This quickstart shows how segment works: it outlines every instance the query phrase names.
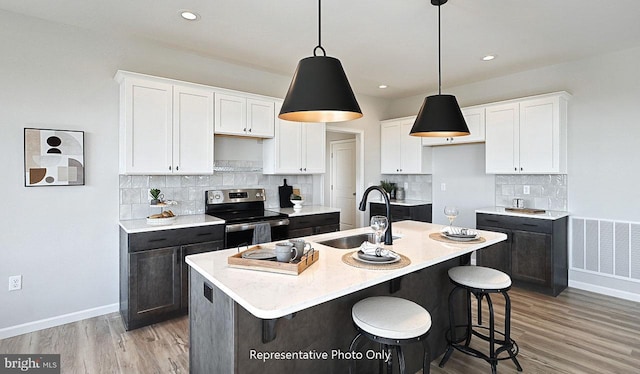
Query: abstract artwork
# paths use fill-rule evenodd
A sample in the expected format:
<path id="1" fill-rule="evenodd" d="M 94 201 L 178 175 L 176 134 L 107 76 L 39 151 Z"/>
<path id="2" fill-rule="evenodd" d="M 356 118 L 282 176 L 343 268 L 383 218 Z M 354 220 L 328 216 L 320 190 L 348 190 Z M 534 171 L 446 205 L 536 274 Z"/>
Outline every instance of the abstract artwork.
<path id="1" fill-rule="evenodd" d="M 25 186 L 59 186 L 84 185 L 84 131 L 79 131 L 24 128 L 25 170 Z"/>

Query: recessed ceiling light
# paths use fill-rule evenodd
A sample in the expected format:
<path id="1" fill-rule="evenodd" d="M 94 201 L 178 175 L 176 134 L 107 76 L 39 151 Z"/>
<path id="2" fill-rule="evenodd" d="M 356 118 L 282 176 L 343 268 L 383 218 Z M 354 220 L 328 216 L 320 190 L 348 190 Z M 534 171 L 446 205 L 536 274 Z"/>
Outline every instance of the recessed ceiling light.
<path id="1" fill-rule="evenodd" d="M 389 86 L 382 84 L 378 86 L 378 88 L 383 89 L 389 88 L 387 87 Z"/>
<path id="2" fill-rule="evenodd" d="M 481 58 L 483 59 L 481 60 L 486 61 L 490 61 L 496 58 L 496 56 L 494 55 L 487 55 Z"/>
<path id="3" fill-rule="evenodd" d="M 191 11 L 185 10 L 184 10 L 180 12 L 181 17 L 186 20 L 193 21 L 197 20 L 200 18 L 199 15 Z"/>

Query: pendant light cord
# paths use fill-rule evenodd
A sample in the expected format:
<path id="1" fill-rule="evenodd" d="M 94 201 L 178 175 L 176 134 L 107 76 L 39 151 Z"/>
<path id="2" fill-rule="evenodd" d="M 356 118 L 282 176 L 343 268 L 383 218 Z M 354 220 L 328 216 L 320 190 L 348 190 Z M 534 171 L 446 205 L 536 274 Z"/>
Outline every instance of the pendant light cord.
<path id="1" fill-rule="evenodd" d="M 441 5 L 439 2 L 438 7 L 438 66 L 439 84 L 438 88 L 439 88 L 438 94 L 441 95 L 441 64 L 441 20 L 440 11 Z"/>
<path id="2" fill-rule="evenodd" d="M 317 48 L 321 50 L 324 56 L 326 56 L 326 52 L 322 46 L 321 45 L 321 0 L 318 0 L 318 44 L 314 49 L 313 51 L 314 57 L 317 57 L 316 52 Z"/>

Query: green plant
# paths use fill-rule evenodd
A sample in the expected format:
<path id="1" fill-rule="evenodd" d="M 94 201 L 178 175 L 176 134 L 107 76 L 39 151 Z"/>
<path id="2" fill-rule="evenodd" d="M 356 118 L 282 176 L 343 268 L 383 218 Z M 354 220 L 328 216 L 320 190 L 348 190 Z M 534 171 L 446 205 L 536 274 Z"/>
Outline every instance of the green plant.
<path id="1" fill-rule="evenodd" d="M 158 200 L 161 193 L 161 190 L 157 189 L 153 188 L 155 189 L 151 189 L 149 192 L 153 200 Z"/>
<path id="2" fill-rule="evenodd" d="M 391 193 L 393 190 L 395 186 L 395 183 L 385 180 L 384 181 L 380 181 L 380 185 L 386 192 Z"/>
<path id="3" fill-rule="evenodd" d="M 299 195 L 295 194 L 291 194 L 290 199 L 291 200 L 302 200 L 302 197 Z"/>

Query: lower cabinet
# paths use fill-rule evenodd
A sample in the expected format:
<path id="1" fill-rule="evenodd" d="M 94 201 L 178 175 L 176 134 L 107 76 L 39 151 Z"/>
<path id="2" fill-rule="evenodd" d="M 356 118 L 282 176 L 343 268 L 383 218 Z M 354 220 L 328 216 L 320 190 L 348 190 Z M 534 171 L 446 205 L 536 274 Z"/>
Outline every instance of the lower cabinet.
<path id="1" fill-rule="evenodd" d="M 514 285 L 531 290 L 556 296 L 566 288 L 568 283 L 568 257 L 567 217 L 552 220 L 496 215 L 477 213 L 477 229 L 505 233 L 508 237 L 506 241 L 484 248 L 476 252 L 477 265 L 490 267 L 503 271 L 511 276 Z"/>
<path id="2" fill-rule="evenodd" d="M 391 218 L 392 222 L 407 220 L 421 221 L 431 223 L 432 221 L 432 204 L 412 205 L 412 206 L 392 204 L 390 208 Z M 370 216 L 379 215 L 386 215 L 386 206 L 384 203 L 370 202 Z"/>
<path id="3" fill-rule="evenodd" d="M 314 235 L 338 231 L 340 230 L 340 212 L 335 212 L 333 213 L 329 213 L 309 215 L 289 217 L 290 222 L 288 228 L 288 237 L 293 238 Z"/>
<path id="4" fill-rule="evenodd" d="M 120 312 L 127 330 L 133 329 L 172 318 L 188 312 L 188 267 L 184 258 L 189 255 L 218 250 L 224 248 L 224 225 L 214 225 L 180 229 L 164 230 L 129 234 L 120 229 Z"/>

